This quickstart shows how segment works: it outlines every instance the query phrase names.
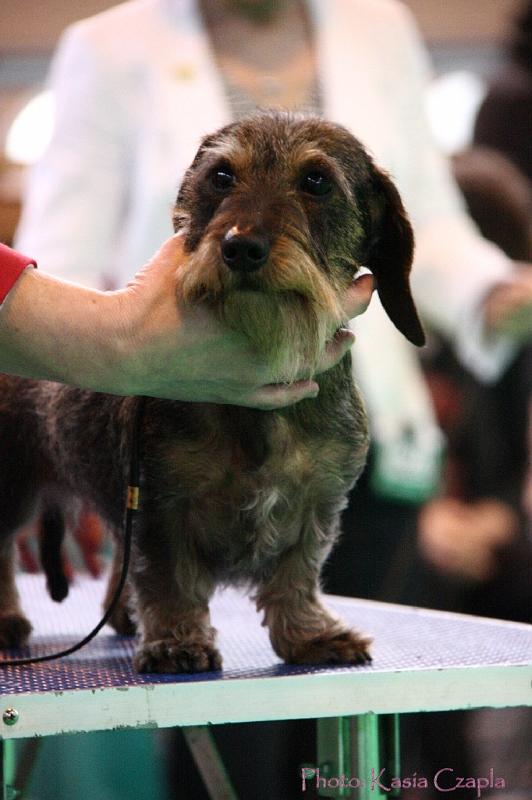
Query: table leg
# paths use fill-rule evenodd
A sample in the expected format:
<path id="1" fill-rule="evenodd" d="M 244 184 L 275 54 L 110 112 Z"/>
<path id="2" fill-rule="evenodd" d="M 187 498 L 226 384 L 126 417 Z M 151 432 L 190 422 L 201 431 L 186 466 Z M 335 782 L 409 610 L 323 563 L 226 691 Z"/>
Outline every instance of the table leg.
<path id="1" fill-rule="evenodd" d="M 13 740 L 0 740 L 0 766 L 1 778 L 2 800 L 15 800 L 19 794 L 11 785 L 14 779 L 15 769 L 15 754 L 14 750 L 15 744 Z"/>
<path id="2" fill-rule="evenodd" d="M 238 800 L 237 796 L 224 765 L 211 732 L 207 726 L 188 726 L 181 729 L 209 795 L 212 800 Z"/>
<path id="3" fill-rule="evenodd" d="M 400 790 L 392 788 L 388 791 L 380 788 L 379 782 L 388 787 L 391 779 L 400 775 L 399 718 L 397 714 L 385 715 L 365 714 L 356 718 L 357 734 L 357 775 L 364 779 L 364 785 L 360 787 L 358 800 L 375 800 L 379 798 L 395 798 L 400 797 Z M 382 781 L 379 779 L 382 769 Z"/>
<path id="4" fill-rule="evenodd" d="M 317 788 L 319 797 L 352 797 L 352 791 L 348 784 L 351 777 L 351 769 L 353 761 L 351 747 L 351 734 L 350 717 L 336 717 L 334 718 L 323 718 L 317 720 L 317 769 L 311 768 L 302 768 L 302 789 L 305 782 Z"/>
<path id="5" fill-rule="evenodd" d="M 350 798 L 361 800 L 377 800 L 381 798 L 399 797 L 400 790 L 394 789 L 387 791 L 379 787 L 379 777 L 382 769 L 382 783 L 387 786 L 387 781 L 400 774 L 399 739 L 399 715 L 384 715 L 367 714 L 356 717 L 327 718 L 318 720 L 318 751 L 317 768 L 302 768 L 302 789 L 305 783 L 317 787 L 319 797 Z"/>

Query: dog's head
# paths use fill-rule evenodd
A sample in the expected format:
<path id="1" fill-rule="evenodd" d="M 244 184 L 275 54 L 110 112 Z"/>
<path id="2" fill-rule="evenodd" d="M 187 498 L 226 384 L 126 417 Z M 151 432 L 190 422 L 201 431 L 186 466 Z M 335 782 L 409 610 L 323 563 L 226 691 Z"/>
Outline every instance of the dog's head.
<path id="1" fill-rule="evenodd" d="M 425 338 L 410 294 L 409 277 L 413 253 L 413 233 L 398 193 L 390 178 L 377 168 L 360 143 L 343 127 L 318 119 L 266 112 L 232 124 L 205 138 L 183 181 L 174 210 L 174 230 L 185 232 L 189 260 L 179 276 L 185 301 L 210 303 L 230 326 L 244 332 L 263 355 L 285 376 L 288 363 L 294 376 L 300 373 L 302 364 L 315 365 L 327 339 L 345 321 L 340 298 L 361 265 L 372 270 L 382 304 L 398 329 L 413 343 L 421 345 Z"/>

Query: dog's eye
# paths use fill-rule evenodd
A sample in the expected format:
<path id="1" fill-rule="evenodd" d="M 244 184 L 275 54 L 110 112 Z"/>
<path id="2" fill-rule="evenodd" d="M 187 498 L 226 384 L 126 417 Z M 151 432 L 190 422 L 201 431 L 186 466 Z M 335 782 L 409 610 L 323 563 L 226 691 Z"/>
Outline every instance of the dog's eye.
<path id="1" fill-rule="evenodd" d="M 217 191 L 227 191 L 232 188 L 236 181 L 236 176 L 230 168 L 226 167 L 219 167 L 212 172 L 211 177 L 211 183 Z"/>
<path id="2" fill-rule="evenodd" d="M 302 179 L 300 185 L 301 190 L 308 194 L 315 196 L 323 196 L 329 194 L 333 188 L 333 182 L 328 175 L 318 171 L 313 171 L 306 174 Z"/>

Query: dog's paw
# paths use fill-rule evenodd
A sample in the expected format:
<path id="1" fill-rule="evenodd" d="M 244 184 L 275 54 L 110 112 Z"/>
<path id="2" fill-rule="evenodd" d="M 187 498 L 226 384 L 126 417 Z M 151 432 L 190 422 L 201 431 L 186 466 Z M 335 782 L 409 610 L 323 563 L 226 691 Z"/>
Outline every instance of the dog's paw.
<path id="1" fill-rule="evenodd" d="M 5 613 L 0 615 L 0 648 L 16 648 L 25 644 L 31 633 L 32 627 L 29 621 L 21 614 L 16 613 Z"/>
<path id="2" fill-rule="evenodd" d="M 299 664 L 351 664 L 360 665 L 368 663 L 372 660 L 369 650 L 372 639 L 360 635 L 350 629 L 329 637 L 321 637 L 305 642 L 298 646 L 294 646 L 290 655 L 286 660 L 290 663 Z"/>
<path id="3" fill-rule="evenodd" d="M 173 638 L 144 643 L 139 649 L 134 659 L 134 666 L 139 673 L 194 673 L 221 669 L 222 659 L 218 650 L 212 646 L 199 643 L 180 643 Z"/>

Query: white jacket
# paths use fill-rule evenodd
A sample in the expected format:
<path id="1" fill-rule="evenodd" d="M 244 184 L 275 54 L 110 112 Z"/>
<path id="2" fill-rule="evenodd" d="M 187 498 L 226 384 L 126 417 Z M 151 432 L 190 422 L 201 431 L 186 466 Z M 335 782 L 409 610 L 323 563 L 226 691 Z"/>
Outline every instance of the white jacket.
<path id="1" fill-rule="evenodd" d="M 171 232 L 170 213 L 181 175 L 190 162 L 202 136 L 230 120 L 230 111 L 195 0 L 132 0 L 68 28 L 55 56 L 51 78 L 57 101 L 55 135 L 43 160 L 31 171 L 17 245 L 37 259 L 41 267 L 61 277 L 92 285 L 123 285 Z M 347 126 L 369 149 L 397 183 L 417 234 L 417 252 L 413 277 L 414 297 L 423 316 L 455 341 L 455 348 L 467 365 L 483 378 L 493 378 L 505 363 L 509 348 L 502 342 L 489 346 L 482 339 L 478 306 L 491 285 L 509 275 L 512 265 L 497 248 L 482 239 L 466 215 L 445 163 L 433 145 L 424 116 L 423 95 L 428 76 L 425 54 L 409 12 L 395 0 L 307 0 L 316 38 L 318 68 L 324 100 L 324 116 Z M 421 388 L 416 358 L 410 346 L 384 318 L 380 304 L 373 300 L 369 311 L 356 321 L 358 340 L 355 350 L 359 378 L 376 413 L 399 403 L 401 372 L 405 409 L 410 403 L 410 416 L 419 416 Z M 377 360 L 387 360 L 386 369 L 374 369 Z M 426 403 L 422 415 L 433 419 Z"/>

